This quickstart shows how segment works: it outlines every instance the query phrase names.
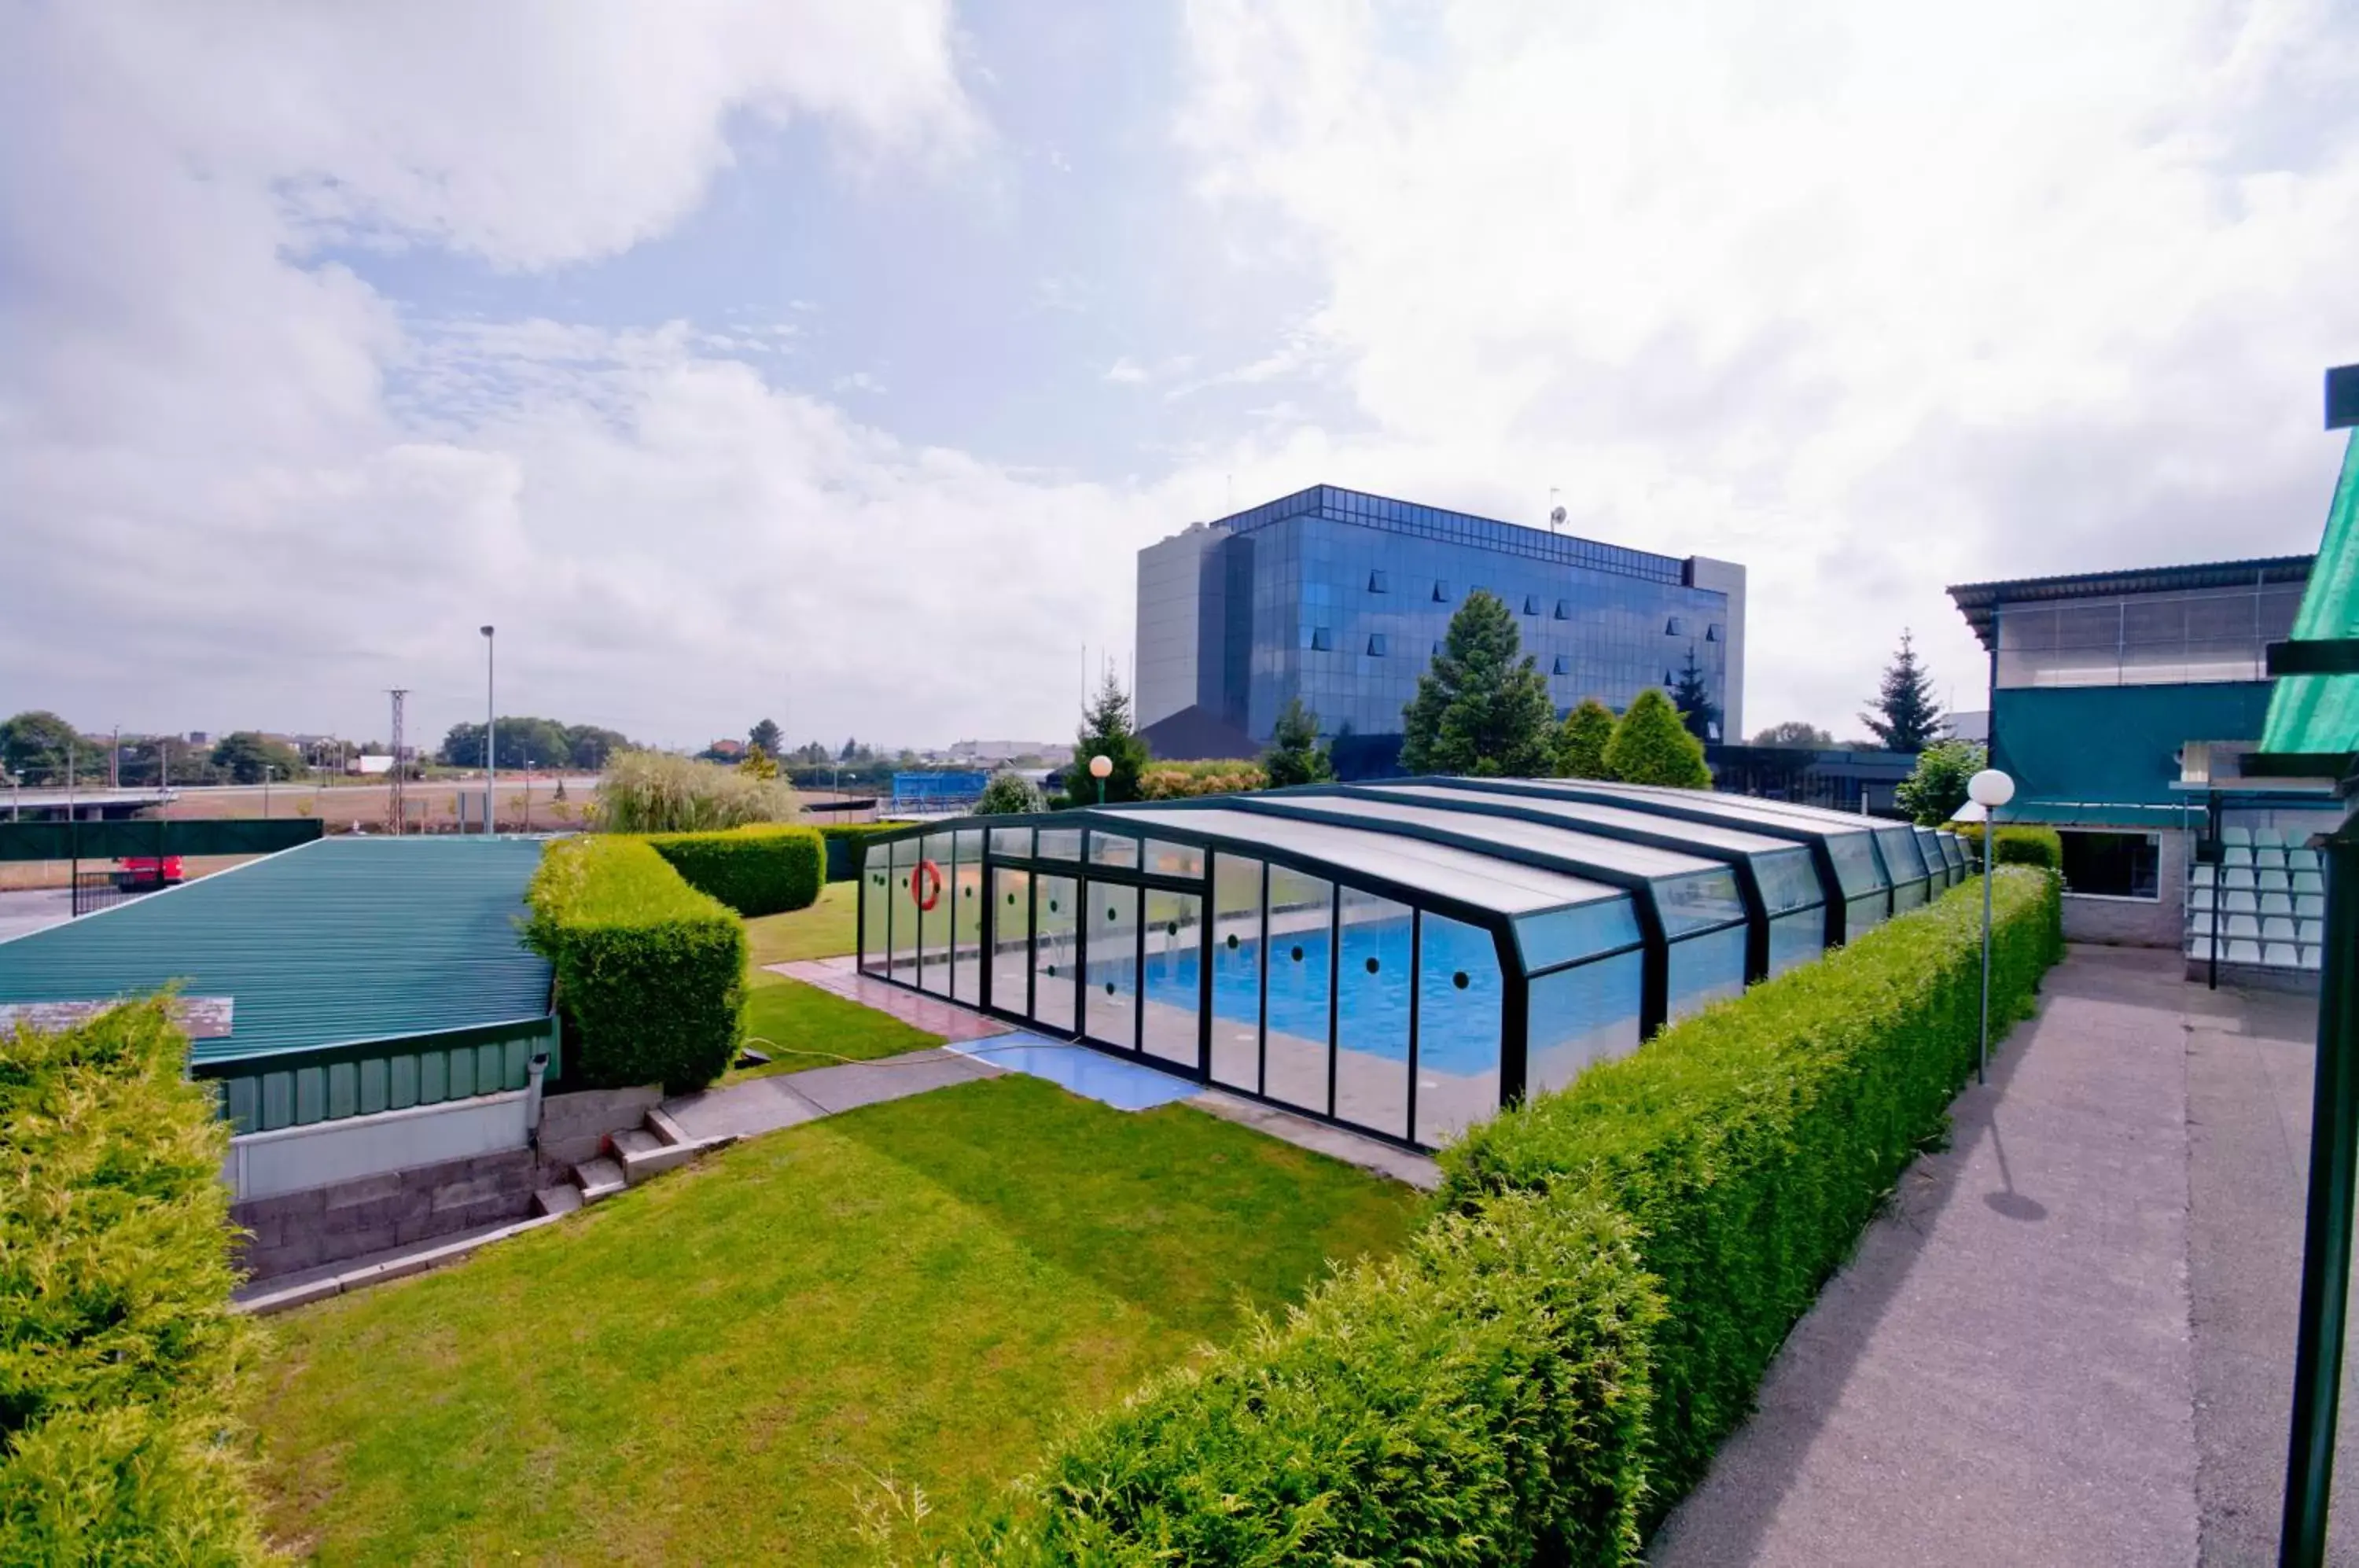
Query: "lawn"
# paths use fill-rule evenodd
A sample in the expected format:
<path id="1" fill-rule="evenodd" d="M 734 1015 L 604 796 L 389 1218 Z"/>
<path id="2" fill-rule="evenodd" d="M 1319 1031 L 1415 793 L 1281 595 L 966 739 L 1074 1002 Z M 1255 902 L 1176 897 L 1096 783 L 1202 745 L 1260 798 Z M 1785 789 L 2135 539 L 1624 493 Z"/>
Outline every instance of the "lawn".
<path id="1" fill-rule="evenodd" d="M 1060 1418 L 1113 1402 L 1147 1374 L 1236 1329 L 1242 1300 L 1267 1309 L 1297 1297 L 1325 1262 L 1399 1246 L 1421 1204 L 1415 1193 L 1180 1105 L 1129 1116 L 1015 1075 L 872 1107 L 756 1139 L 445 1270 L 327 1301 L 276 1320 L 255 1409 L 274 1530 L 332 1563 L 870 1561 L 860 1523 L 887 1482 L 921 1488 L 935 1511 L 921 1526 L 899 1519 L 896 1555 L 911 1562 L 1001 1482 L 1029 1465 Z"/>
<path id="2" fill-rule="evenodd" d="M 816 903 L 803 909 L 745 920 L 752 962 L 756 968 L 766 964 L 851 954 L 856 951 L 857 881 L 826 883 Z"/>
<path id="3" fill-rule="evenodd" d="M 824 989 L 756 969 L 750 976 L 744 1013 L 746 1044 L 774 1058 L 767 1065 L 731 1070 L 723 1082 L 833 1065 L 840 1062 L 869 1060 L 942 1044 L 940 1037 L 918 1029 L 890 1015 L 833 995 Z"/>

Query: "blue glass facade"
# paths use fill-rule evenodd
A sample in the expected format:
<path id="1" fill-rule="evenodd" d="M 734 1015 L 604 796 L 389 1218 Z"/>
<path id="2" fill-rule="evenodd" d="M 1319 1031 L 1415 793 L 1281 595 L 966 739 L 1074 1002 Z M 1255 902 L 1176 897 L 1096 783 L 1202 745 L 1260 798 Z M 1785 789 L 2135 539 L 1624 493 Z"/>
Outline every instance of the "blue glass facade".
<path id="1" fill-rule="evenodd" d="M 1318 713 L 1321 733 L 1397 737 L 1404 707 L 1467 594 L 1485 589 L 1506 603 L 1560 713 L 1589 695 L 1621 710 L 1642 690 L 1676 681 L 1691 653 L 1725 724 L 1741 701 L 1742 571 L 1723 564 L 1663 556 L 1330 486 L 1317 486 L 1170 539 L 1141 553 L 1139 615 L 1139 711 L 1148 725 L 1192 705 L 1248 743 L 1266 742 L 1285 702 L 1297 696 Z"/>

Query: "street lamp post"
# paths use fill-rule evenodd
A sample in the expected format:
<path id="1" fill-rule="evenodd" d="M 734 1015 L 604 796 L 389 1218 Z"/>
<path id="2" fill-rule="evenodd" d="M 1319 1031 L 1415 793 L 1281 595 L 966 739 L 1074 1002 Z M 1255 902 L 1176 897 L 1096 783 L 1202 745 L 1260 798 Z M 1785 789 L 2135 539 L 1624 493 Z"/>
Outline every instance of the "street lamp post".
<path id="1" fill-rule="evenodd" d="M 494 717 L 495 626 L 484 624 L 479 629 L 486 644 L 486 722 L 485 746 L 486 811 L 484 830 L 487 835 L 494 831 L 495 777 L 495 721 Z"/>
<path id="2" fill-rule="evenodd" d="M 530 798 L 534 764 L 534 759 L 527 755 L 524 766 L 524 829 L 527 833 L 531 833 Z"/>
<path id="3" fill-rule="evenodd" d="M 1985 1083 L 1990 1028 L 1989 1022 L 1992 952 L 1993 889 L 1997 811 L 2010 800 L 2016 788 L 2010 775 L 1994 768 L 1985 768 L 1975 773 L 1968 782 L 1969 799 L 1984 809 L 1982 841 L 1983 921 L 1982 940 L 1983 953 L 1980 1041 L 1977 1066 L 1977 1083 Z"/>
<path id="4" fill-rule="evenodd" d="M 1092 757 L 1088 769 L 1097 784 L 1097 803 L 1102 806 L 1105 803 L 1106 783 L 1113 770 L 1113 758 L 1108 755 L 1102 753 Z"/>
<path id="5" fill-rule="evenodd" d="M 266 820 L 271 816 L 271 785 L 276 770 L 274 765 L 266 765 L 264 784 L 265 795 L 265 815 Z"/>

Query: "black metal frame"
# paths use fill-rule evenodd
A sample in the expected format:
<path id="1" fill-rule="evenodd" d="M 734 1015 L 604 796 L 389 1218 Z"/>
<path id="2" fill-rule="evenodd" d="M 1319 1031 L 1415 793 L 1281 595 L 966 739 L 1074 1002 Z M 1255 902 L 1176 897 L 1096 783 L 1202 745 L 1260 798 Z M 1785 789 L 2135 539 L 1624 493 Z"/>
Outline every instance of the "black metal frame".
<path id="1" fill-rule="evenodd" d="M 1415 1141 L 1418 989 L 1413 966 L 1407 1135 L 1398 1137 L 1333 1115 L 1342 882 L 1333 865 L 1313 855 L 1184 826 L 1123 824 L 1120 805 L 916 824 L 902 832 L 876 834 L 864 845 L 856 926 L 860 973 L 919 995 L 968 1007 L 1029 1029 L 1047 1032 L 1302 1116 L 1412 1149 L 1431 1148 Z M 1026 871 L 1030 902 L 1027 950 L 1037 950 L 1039 877 L 1045 876 L 1134 887 L 1141 892 L 1141 918 L 1137 923 L 1135 1018 L 1144 1008 L 1144 892 L 1150 889 L 1194 894 L 1201 898 L 1198 1047 L 1194 1069 L 1144 1051 L 1143 1040 L 1129 1049 L 1088 1035 L 1085 994 L 1088 921 L 1077 913 L 1073 1027 L 1064 1031 L 1038 1019 L 1038 957 L 1027 963 L 1027 992 L 1022 1010 L 1003 1007 L 995 995 L 992 957 L 998 943 L 998 904 L 985 896 L 980 942 L 978 998 L 969 1002 L 901 980 L 895 975 L 893 845 L 960 832 L 982 833 L 984 887 L 994 891 L 995 869 Z M 1329 884 L 1329 1090 L 1325 1110 L 1272 1097 L 1267 1091 L 1268 880 L 1272 866 L 1283 866 Z M 1216 856 L 1225 854 L 1262 865 L 1256 1083 L 1249 1090 L 1214 1079 L 1211 1073 L 1211 934 L 1217 920 Z M 1412 964 L 1421 955 L 1422 915 L 1430 911 L 1490 933 L 1502 980 L 1500 1063 L 1501 1105 L 1513 1104 L 1525 1093 L 1529 983 L 1536 978 L 1637 951 L 1655 953 L 1663 943 L 1647 938 L 1642 913 L 1641 940 L 1526 975 L 1511 916 L 1378 874 L 1353 873 L 1350 886 L 1401 904 L 1411 911 Z M 1206 855 L 1201 878 L 1180 877 L 1091 861 L 1086 829 L 1114 832 L 1141 844 L 1149 839 L 1201 849 Z M 870 882 L 864 853 L 873 847 L 886 852 L 886 945 L 881 956 L 868 948 Z M 1040 857 L 1037 834 L 1043 829 L 1082 832 L 1079 855 L 1073 860 Z M 1032 829 L 1033 855 L 1003 855 L 992 846 L 992 830 Z M 1227 797 L 1201 802 L 1153 802 L 1153 807 L 1236 804 Z M 923 925 L 910 953 L 922 975 Z M 1501 846 L 1484 845 L 1480 853 L 1499 859 Z M 1365 819 L 1348 823 L 1367 830 Z"/>

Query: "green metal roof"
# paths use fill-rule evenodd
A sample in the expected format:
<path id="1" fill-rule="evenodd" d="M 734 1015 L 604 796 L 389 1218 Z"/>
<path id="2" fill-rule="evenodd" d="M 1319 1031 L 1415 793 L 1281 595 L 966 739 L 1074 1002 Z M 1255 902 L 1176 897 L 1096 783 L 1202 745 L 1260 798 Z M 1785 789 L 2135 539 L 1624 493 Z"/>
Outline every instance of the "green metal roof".
<path id="1" fill-rule="evenodd" d="M 2349 439 L 2317 559 L 2291 633 L 2297 642 L 2359 637 L 2359 428 Z M 2349 754 L 2359 751 L 2359 675 L 2290 675 L 2278 679 L 2258 749 L 2266 754 Z"/>
<path id="2" fill-rule="evenodd" d="M 194 1042 L 193 1060 L 216 1062 L 376 1039 L 395 1039 L 546 1016 L 550 1009 L 551 969 L 518 941 L 525 887 L 541 858 L 542 842 L 517 838 L 353 838 L 326 839 L 0 943 L 0 1003 L 97 999 L 147 993 L 177 979 L 187 996 L 233 997 L 232 1033 Z"/>

